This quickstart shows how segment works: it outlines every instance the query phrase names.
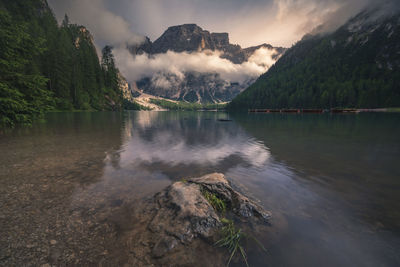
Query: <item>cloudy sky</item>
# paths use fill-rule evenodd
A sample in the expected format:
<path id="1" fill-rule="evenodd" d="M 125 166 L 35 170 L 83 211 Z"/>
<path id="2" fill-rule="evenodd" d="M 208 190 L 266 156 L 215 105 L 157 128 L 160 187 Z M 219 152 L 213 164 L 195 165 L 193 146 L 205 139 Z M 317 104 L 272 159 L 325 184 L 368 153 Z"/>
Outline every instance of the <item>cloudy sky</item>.
<path id="1" fill-rule="evenodd" d="M 269 43 L 276 46 L 283 46 L 288 47 L 297 41 L 305 34 L 320 24 L 328 22 L 329 27 L 335 27 L 351 16 L 362 9 L 373 0 L 67 0 L 48 0 L 60 21 L 67 12 L 72 22 L 85 25 L 94 34 L 96 41 L 100 46 L 106 43 L 115 44 L 126 42 L 134 43 L 141 40 L 140 36 L 147 35 L 153 41 L 161 35 L 169 26 L 187 23 L 194 23 L 212 32 L 229 32 L 231 43 L 236 43 L 245 47 L 265 43 Z"/>
<path id="2" fill-rule="evenodd" d="M 241 64 L 235 64 L 220 57 L 218 50 L 211 53 L 177 53 L 170 51 L 164 54 L 132 56 L 126 48 L 126 44 L 138 44 L 144 40 L 144 36 L 148 36 L 153 42 L 170 26 L 188 23 L 195 23 L 204 29 L 214 32 L 228 32 L 230 36 L 230 41 L 245 47 L 267 43 L 277 46 L 289 47 L 299 40 L 303 35 L 312 31 L 317 27 L 326 31 L 330 31 L 345 23 L 347 19 L 369 6 L 380 5 L 386 1 L 400 2 L 397 0 L 48 0 L 60 23 L 67 12 L 71 22 L 86 26 L 94 36 L 96 46 L 101 56 L 100 48 L 107 44 L 112 45 L 117 66 L 128 82 L 134 82 L 146 77 L 151 77 L 155 87 L 174 88 L 181 82 L 185 80 L 185 73 L 189 72 L 212 73 L 217 73 L 227 82 L 245 83 L 267 71 L 270 66 L 276 62 L 273 57 L 275 50 L 261 49 L 255 53 L 248 61 Z M 169 83 L 167 79 L 171 74 L 175 76 L 178 83 Z"/>

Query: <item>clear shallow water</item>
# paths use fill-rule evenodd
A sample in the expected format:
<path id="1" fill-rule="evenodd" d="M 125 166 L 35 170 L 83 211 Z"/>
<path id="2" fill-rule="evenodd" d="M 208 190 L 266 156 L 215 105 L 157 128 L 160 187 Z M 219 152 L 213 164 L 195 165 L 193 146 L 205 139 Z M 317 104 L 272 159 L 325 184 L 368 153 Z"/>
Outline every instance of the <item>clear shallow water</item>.
<path id="1" fill-rule="evenodd" d="M 8 265 L 17 257 L 19 262 L 58 263 L 66 261 L 77 264 L 98 262 L 115 263 L 111 258 L 119 258 L 122 264 L 125 255 L 112 252 L 114 247 L 120 247 L 119 236 L 130 229 L 130 209 L 134 209 L 136 200 L 153 194 L 174 181 L 185 177 L 198 176 L 212 172 L 222 172 L 244 193 L 257 200 L 273 214 L 272 226 L 258 237 L 269 250 L 266 255 L 249 246 L 248 251 L 251 266 L 399 266 L 400 259 L 400 116 L 395 114 L 322 115 L 244 114 L 240 115 L 208 112 L 131 112 L 123 114 L 109 113 L 69 113 L 49 114 L 47 123 L 39 123 L 30 128 L 22 128 L 0 133 L 0 256 L 0 264 Z M 217 121 L 228 118 L 233 121 Z"/>

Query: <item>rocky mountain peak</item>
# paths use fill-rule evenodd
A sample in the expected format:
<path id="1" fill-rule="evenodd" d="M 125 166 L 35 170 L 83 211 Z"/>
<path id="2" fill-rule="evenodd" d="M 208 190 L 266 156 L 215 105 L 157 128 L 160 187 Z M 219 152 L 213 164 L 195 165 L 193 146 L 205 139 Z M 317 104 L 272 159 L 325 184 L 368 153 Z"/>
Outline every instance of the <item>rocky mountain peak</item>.
<path id="1" fill-rule="evenodd" d="M 211 33 L 211 36 L 213 40 L 216 47 L 216 48 L 225 47 L 228 45 L 229 45 L 229 37 L 228 33 Z"/>
<path id="2" fill-rule="evenodd" d="M 261 48 L 271 50 L 273 60 L 277 60 L 286 50 L 285 48 L 273 47 L 268 44 L 263 44 L 247 48 L 243 48 L 239 45 L 230 43 L 228 33 L 211 33 L 195 24 L 185 24 L 169 27 L 159 38 L 152 42 L 146 37 L 142 44 L 127 47 L 132 55 L 138 55 L 147 54 L 151 58 L 158 54 L 162 54 L 171 51 L 178 53 L 198 53 L 206 50 L 211 51 L 219 51 L 213 55 L 229 61 L 234 64 L 241 64 L 249 60 L 256 51 Z M 241 81 L 241 83 L 224 80 L 219 74 L 212 71 L 207 73 L 192 71 L 184 71 L 184 78 L 178 77 L 175 73 L 162 72 L 142 78 L 136 82 L 137 88 L 142 92 L 153 95 L 178 100 L 193 102 L 211 102 L 216 103 L 229 101 L 248 85 L 255 78 L 249 76 L 248 80 Z"/>
<path id="3" fill-rule="evenodd" d="M 210 32 L 204 30 L 195 24 L 182 24 L 184 25 L 173 26 L 168 28 L 153 44 L 153 53 L 164 53 L 170 50 L 177 52 L 188 52 L 199 51 L 207 49 L 214 50 L 215 46 L 211 36 Z"/>
<path id="4" fill-rule="evenodd" d="M 165 33 L 174 32 L 180 32 L 185 34 L 186 33 L 203 32 L 203 29 L 196 24 L 181 24 L 183 25 L 170 26 L 165 32 Z"/>
<path id="5" fill-rule="evenodd" d="M 256 50 L 262 47 L 269 49 L 277 49 L 277 58 L 286 50 L 283 48 L 275 48 L 268 44 L 264 44 L 257 46 L 247 48 L 243 48 L 239 45 L 230 43 L 228 33 L 211 33 L 195 24 L 181 24 L 183 25 L 171 26 L 157 39 L 152 43 L 147 36 L 142 44 L 128 47 L 128 48 L 133 55 L 139 55 L 144 53 L 153 54 L 166 53 L 167 51 L 182 52 L 196 52 L 205 50 L 209 50 L 213 51 L 217 50 L 222 52 L 221 57 L 227 59 L 236 64 L 240 64 L 246 61 L 252 54 Z"/>

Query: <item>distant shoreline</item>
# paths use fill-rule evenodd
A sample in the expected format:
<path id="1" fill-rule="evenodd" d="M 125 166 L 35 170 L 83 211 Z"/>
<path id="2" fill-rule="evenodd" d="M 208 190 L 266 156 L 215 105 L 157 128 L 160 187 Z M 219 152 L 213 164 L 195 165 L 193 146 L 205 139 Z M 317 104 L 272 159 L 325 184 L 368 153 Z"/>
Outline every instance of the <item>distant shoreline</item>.
<path id="1" fill-rule="evenodd" d="M 330 109 L 248 109 L 248 113 L 318 113 L 351 113 L 372 112 L 400 112 L 400 108 L 380 108 L 368 109 L 346 108 L 332 108 Z"/>

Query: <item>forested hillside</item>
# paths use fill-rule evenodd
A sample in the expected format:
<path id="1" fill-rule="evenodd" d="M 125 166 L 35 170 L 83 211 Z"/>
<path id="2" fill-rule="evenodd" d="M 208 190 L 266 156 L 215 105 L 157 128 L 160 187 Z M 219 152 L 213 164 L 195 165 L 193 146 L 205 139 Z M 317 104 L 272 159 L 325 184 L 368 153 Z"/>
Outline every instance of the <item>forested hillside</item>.
<path id="1" fill-rule="evenodd" d="M 363 12 L 357 16 L 333 33 L 321 35 L 310 35 L 305 37 L 285 53 L 283 57 L 251 86 L 239 95 L 228 105 L 228 109 L 235 110 L 254 108 L 321 108 L 344 107 L 376 108 L 381 107 L 400 107 L 400 15 L 392 15 L 378 18 L 373 12 Z"/>
<path id="2" fill-rule="evenodd" d="M 92 36 L 85 27 L 69 23 L 67 15 L 61 26 L 58 25 L 54 15 L 45 0 L 0 0 L 0 124 L 12 125 L 18 123 L 30 123 L 33 118 L 42 116 L 45 111 L 52 110 L 87 110 L 91 109 L 100 110 L 121 109 L 122 96 L 118 83 L 118 71 L 115 66 L 110 47 L 104 47 L 101 65 L 95 49 Z"/>

